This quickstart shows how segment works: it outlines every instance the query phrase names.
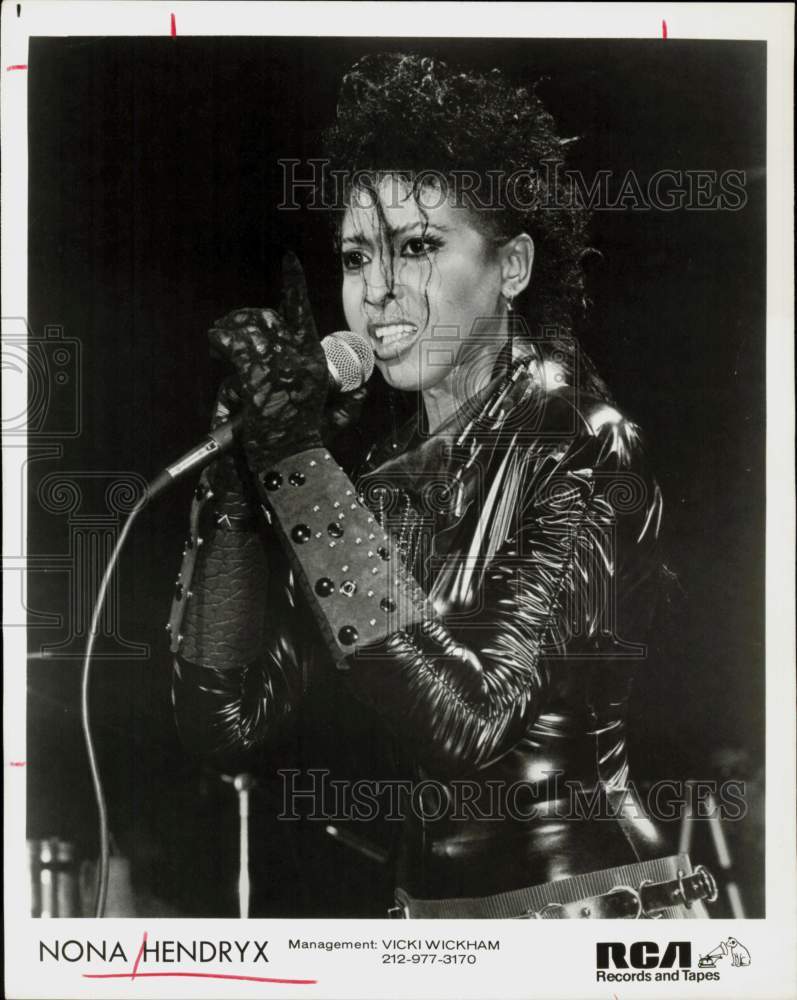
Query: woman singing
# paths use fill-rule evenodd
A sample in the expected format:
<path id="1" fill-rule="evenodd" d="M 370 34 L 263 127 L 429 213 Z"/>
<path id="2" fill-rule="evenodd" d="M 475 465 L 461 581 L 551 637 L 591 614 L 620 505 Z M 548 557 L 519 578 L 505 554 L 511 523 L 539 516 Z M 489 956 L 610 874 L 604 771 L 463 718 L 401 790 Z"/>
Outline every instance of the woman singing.
<path id="1" fill-rule="evenodd" d="M 325 724 L 345 741 L 345 717 L 365 712 L 413 773 L 396 869 L 396 913 L 407 916 L 606 917 L 705 915 L 700 901 L 712 891 L 709 874 L 667 854 L 631 787 L 626 749 L 628 687 L 644 663 L 645 639 L 662 571 L 657 545 L 663 501 L 645 463 L 639 428 L 620 412 L 570 332 L 583 299 L 586 214 L 550 170 L 568 146 L 535 94 L 492 74 L 459 73 L 436 59 L 394 54 L 365 57 L 346 75 L 326 148 L 339 196 L 335 234 L 346 326 L 371 344 L 391 419 L 385 435 L 341 469 L 335 436 L 348 421 L 368 440 L 379 416 L 373 403 L 333 395 L 297 261 L 288 258 L 281 309 L 238 309 L 212 327 L 211 344 L 233 364 L 237 378 L 219 396 L 217 422 L 238 404 L 244 419 L 240 451 L 216 464 L 199 486 L 173 620 L 175 713 L 185 742 L 220 766 L 276 767 L 318 699 L 333 691 L 343 710 L 325 714 Z"/>

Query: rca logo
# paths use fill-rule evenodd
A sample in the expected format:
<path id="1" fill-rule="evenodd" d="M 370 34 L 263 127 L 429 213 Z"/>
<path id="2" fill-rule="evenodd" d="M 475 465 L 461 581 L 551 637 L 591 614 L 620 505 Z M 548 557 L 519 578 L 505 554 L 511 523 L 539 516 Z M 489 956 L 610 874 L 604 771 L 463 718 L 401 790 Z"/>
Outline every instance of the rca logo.
<path id="1" fill-rule="evenodd" d="M 612 968 L 648 970 L 653 969 L 691 968 L 692 957 L 691 943 L 687 941 L 669 942 L 662 954 L 658 943 L 649 941 L 638 941 L 627 945 L 623 942 L 596 942 L 596 960 L 597 968 L 603 970 Z"/>

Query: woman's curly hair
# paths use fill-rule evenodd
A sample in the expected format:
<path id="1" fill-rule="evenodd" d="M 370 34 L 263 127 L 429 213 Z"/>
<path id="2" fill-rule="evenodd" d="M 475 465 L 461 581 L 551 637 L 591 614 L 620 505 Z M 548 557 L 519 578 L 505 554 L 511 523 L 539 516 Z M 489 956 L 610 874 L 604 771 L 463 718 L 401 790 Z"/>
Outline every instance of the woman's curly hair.
<path id="1" fill-rule="evenodd" d="M 561 173 L 565 149 L 572 140 L 559 136 L 554 120 L 531 88 L 513 86 L 498 69 L 485 74 L 452 69 L 440 59 L 414 54 L 381 53 L 362 57 L 342 80 L 335 124 L 324 134 L 327 157 L 339 176 L 399 174 L 414 183 L 429 172 L 450 182 L 465 172 L 478 179 L 493 207 L 476 207 L 476 224 L 497 241 L 528 231 L 536 247 L 533 283 L 534 325 L 557 326 L 566 336 L 584 303 L 583 259 L 588 250 L 586 239 L 588 212 L 577 205 Z M 552 192 L 549 181 L 556 173 L 556 191 Z"/>

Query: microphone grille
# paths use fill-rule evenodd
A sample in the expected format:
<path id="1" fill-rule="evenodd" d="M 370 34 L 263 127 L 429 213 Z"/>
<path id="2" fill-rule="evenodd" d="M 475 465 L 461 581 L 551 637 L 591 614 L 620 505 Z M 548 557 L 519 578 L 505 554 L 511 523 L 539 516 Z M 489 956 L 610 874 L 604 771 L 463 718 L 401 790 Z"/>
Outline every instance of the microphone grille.
<path id="1" fill-rule="evenodd" d="M 374 353 L 368 341 L 362 336 L 350 331 L 337 331 L 322 339 L 322 345 L 330 374 L 338 389 L 343 392 L 350 392 L 362 386 L 371 376 L 374 366 Z"/>

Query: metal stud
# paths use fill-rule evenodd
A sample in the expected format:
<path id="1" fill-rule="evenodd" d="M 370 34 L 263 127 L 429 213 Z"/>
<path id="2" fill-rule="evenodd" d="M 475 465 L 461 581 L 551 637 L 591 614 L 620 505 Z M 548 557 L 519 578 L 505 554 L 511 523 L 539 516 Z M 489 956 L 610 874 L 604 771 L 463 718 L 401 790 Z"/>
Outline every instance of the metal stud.
<path id="1" fill-rule="evenodd" d="M 338 639 L 342 645 L 351 645 L 355 643 L 359 636 L 357 630 L 354 626 L 348 625 L 341 628 L 338 634 Z"/>
<path id="2" fill-rule="evenodd" d="M 296 544 L 304 544 L 311 538 L 312 534 L 311 530 L 307 524 L 299 523 L 292 528 L 291 537 Z"/>
<path id="3" fill-rule="evenodd" d="M 261 482 L 265 489 L 272 492 L 277 490 L 281 487 L 283 480 L 282 475 L 276 470 L 272 470 L 261 475 Z"/>

